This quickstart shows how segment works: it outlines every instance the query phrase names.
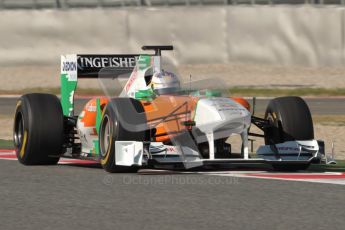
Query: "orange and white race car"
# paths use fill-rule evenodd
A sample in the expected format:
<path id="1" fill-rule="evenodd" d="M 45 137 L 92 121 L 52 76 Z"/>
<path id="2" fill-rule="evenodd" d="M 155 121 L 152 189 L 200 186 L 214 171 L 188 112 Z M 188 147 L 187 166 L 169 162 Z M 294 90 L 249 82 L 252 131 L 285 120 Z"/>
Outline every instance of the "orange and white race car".
<path id="1" fill-rule="evenodd" d="M 14 121 L 14 141 L 18 160 L 25 165 L 46 164 L 56 164 L 60 157 L 97 160 L 107 172 L 135 171 L 141 168 L 192 168 L 207 165 L 220 165 L 238 163 L 267 163 L 279 170 L 299 170 L 308 168 L 311 162 L 317 160 L 323 152 L 323 142 L 314 139 L 313 125 L 309 108 L 300 97 L 281 97 L 270 100 L 264 119 L 251 115 L 249 102 L 243 98 L 223 97 L 220 90 L 210 89 L 194 90 L 183 87 L 179 78 L 172 72 L 162 67 L 162 51 L 173 50 L 173 46 L 144 46 L 142 50 L 153 50 L 155 54 L 103 55 L 62 55 L 61 60 L 61 99 L 54 95 L 36 93 L 23 95 L 18 101 Z M 78 80 L 85 78 L 97 78 L 106 96 L 92 98 L 85 106 L 80 114 L 74 114 L 74 96 Z M 264 137 L 265 143 L 255 151 L 256 158 L 249 157 L 248 136 Z M 231 135 L 240 135 L 242 140 L 240 153 L 235 154 L 227 140 Z M 250 133 L 251 124 L 262 130 L 264 134 Z M 115 89 L 122 85 L 120 93 Z"/>

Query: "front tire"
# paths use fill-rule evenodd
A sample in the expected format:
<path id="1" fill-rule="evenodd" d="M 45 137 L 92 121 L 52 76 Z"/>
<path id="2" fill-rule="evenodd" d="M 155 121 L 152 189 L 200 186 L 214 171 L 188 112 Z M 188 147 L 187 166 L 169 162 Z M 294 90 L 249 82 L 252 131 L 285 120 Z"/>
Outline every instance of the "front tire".
<path id="1" fill-rule="evenodd" d="M 272 126 L 269 130 L 265 131 L 265 145 L 272 145 L 288 141 L 303 140 L 310 140 L 314 139 L 314 133 L 312 117 L 309 109 L 306 103 L 302 98 L 293 96 L 287 97 L 281 97 L 273 99 L 269 103 L 265 115 L 265 119 L 269 120 Z M 308 164 L 303 164 L 271 165 L 275 170 L 284 171 L 290 171 L 305 170 L 310 166 L 309 162 Z"/>
<path id="2" fill-rule="evenodd" d="M 25 165 L 45 165 L 56 164 L 59 160 L 60 156 L 63 152 L 64 134 L 64 119 L 61 105 L 59 100 L 55 95 L 34 93 L 24 95 L 18 100 L 15 113 L 14 126 L 14 142 L 16 155 L 19 162 Z"/>
<path id="3" fill-rule="evenodd" d="M 307 105 L 303 99 L 299 97 L 289 96 L 291 97 L 282 97 L 276 98 L 271 100 L 266 110 L 265 117 L 268 120 L 273 124 L 273 128 L 266 133 L 265 134 L 265 144 L 275 144 L 282 143 L 287 141 L 302 140 L 310 140 L 314 139 L 314 134 L 313 123 L 310 111 Z"/>
<path id="4" fill-rule="evenodd" d="M 130 98 L 114 98 L 109 102 L 104 111 L 99 131 L 99 150 L 101 159 L 100 159 L 102 167 L 108 172 L 112 173 L 137 172 L 139 168 L 135 166 L 120 166 L 115 164 L 115 141 L 145 141 L 147 138 L 147 129 L 145 129 L 147 121 L 142 104 L 137 100 Z"/>

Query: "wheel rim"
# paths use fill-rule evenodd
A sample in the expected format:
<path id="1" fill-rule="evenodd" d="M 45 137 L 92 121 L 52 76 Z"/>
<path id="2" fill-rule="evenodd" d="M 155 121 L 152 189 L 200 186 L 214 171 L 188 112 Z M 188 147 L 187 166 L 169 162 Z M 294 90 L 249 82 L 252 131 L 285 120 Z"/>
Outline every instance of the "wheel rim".
<path id="1" fill-rule="evenodd" d="M 20 149 L 22 145 L 23 141 L 24 131 L 24 121 L 23 116 L 21 112 L 18 112 L 16 119 L 14 133 L 14 139 L 15 147 L 18 149 Z"/>
<path id="2" fill-rule="evenodd" d="M 112 134 L 110 121 L 108 115 L 105 115 L 103 119 L 103 122 L 101 132 L 100 145 L 101 149 L 100 153 L 102 157 L 104 157 L 108 151 L 109 147 L 110 149 L 111 136 Z"/>

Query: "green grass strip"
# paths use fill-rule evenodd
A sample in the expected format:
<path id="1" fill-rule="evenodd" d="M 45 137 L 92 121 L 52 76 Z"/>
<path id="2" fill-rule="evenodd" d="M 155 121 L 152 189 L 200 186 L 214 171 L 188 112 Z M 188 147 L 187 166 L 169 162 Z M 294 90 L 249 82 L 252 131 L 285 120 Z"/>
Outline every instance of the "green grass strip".
<path id="1" fill-rule="evenodd" d="M 0 139 L 0 149 L 12 149 L 13 147 L 13 141 L 11 140 L 4 140 Z"/>
<path id="2" fill-rule="evenodd" d="M 291 88 L 286 89 L 282 88 L 258 88 L 234 87 L 229 89 L 230 94 L 236 96 L 262 96 L 266 97 L 285 96 L 345 96 L 345 88 L 297 88 L 289 89 Z"/>

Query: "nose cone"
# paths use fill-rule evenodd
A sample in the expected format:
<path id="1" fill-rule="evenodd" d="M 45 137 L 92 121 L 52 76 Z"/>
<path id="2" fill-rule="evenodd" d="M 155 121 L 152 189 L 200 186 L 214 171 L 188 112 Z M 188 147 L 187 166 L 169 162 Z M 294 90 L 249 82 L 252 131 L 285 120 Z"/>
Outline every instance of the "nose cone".
<path id="1" fill-rule="evenodd" d="M 240 104 L 233 100 L 229 98 L 220 98 L 204 98 L 199 100 L 197 106 L 195 117 L 196 127 L 200 129 L 202 132 L 207 133 L 218 131 L 227 131 L 228 134 L 235 133 L 241 133 L 250 126 L 251 120 L 251 115 L 249 111 L 244 107 Z"/>

